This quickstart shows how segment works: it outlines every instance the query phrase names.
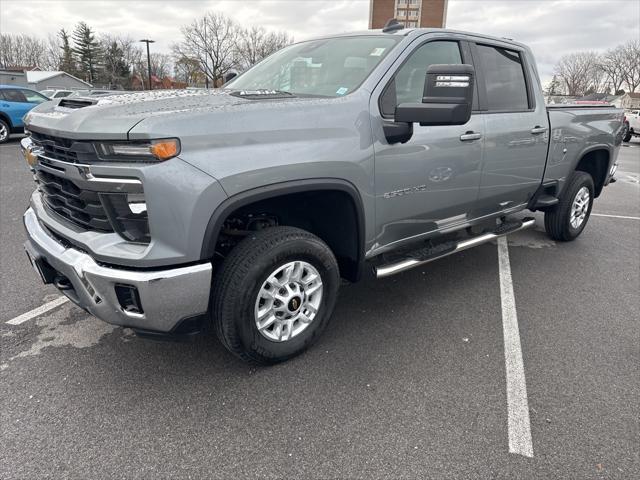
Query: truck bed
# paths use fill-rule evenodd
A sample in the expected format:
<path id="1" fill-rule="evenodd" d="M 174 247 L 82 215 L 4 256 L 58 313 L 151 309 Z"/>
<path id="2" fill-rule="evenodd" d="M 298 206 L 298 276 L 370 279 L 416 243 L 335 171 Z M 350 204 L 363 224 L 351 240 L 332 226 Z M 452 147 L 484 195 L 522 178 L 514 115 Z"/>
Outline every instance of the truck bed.
<path id="1" fill-rule="evenodd" d="M 544 182 L 559 181 L 559 191 L 561 191 L 566 180 L 576 167 L 575 162 L 590 151 L 604 148 L 609 152 L 610 164 L 617 156 L 617 151 L 620 147 L 622 140 L 622 124 L 621 119 L 624 113 L 622 110 L 610 105 L 580 105 L 563 104 L 547 106 L 550 128 L 550 135 L 548 157 L 544 178 Z"/>

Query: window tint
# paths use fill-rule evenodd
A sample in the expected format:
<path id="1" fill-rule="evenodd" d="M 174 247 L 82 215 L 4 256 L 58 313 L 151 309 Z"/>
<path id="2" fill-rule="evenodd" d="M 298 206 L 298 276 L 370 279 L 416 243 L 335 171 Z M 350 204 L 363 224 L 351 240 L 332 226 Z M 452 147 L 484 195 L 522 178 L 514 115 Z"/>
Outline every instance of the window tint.
<path id="1" fill-rule="evenodd" d="M 380 107 L 384 115 L 394 115 L 396 105 L 403 103 L 418 103 L 422 100 L 427 68 L 433 64 L 463 64 L 458 43 L 451 41 L 434 41 L 423 45 L 413 52 L 396 74 L 385 90 L 381 99 Z"/>
<path id="2" fill-rule="evenodd" d="M 37 92 L 29 90 L 24 90 L 21 92 L 23 92 L 27 102 L 39 104 L 49 100 L 48 98 L 44 96 Z"/>
<path id="3" fill-rule="evenodd" d="M 25 96 L 21 90 L 13 89 L 7 89 L 5 90 L 4 91 L 4 97 L 6 101 L 16 102 L 27 103 Z"/>
<path id="4" fill-rule="evenodd" d="M 483 70 L 487 92 L 488 110 L 517 111 L 529 109 L 526 83 L 521 58 L 518 52 L 496 47 L 478 45 L 478 50 Z"/>

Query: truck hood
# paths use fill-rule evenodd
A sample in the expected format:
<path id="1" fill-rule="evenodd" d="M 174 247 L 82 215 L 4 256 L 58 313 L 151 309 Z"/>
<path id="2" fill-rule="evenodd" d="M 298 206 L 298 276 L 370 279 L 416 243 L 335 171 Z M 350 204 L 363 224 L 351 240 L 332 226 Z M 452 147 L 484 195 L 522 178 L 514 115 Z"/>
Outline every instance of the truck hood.
<path id="1" fill-rule="evenodd" d="M 127 139 L 129 131 L 142 120 L 154 116 L 174 116 L 182 114 L 230 108 L 235 105 L 249 103 L 253 101 L 232 95 L 230 91 L 213 90 L 162 90 L 104 96 L 97 98 L 71 97 L 43 103 L 30 111 L 25 117 L 25 125 L 28 129 L 45 131 L 49 134 L 68 138 L 89 139 Z M 259 102 L 271 102 L 265 99 Z"/>

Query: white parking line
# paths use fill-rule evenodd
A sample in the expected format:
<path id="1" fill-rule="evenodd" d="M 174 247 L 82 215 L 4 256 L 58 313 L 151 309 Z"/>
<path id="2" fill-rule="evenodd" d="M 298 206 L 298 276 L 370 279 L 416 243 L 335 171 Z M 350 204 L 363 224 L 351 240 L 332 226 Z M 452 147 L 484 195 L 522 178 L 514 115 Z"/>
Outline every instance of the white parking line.
<path id="1" fill-rule="evenodd" d="M 607 214 L 591 213 L 592 216 L 604 217 L 613 218 L 623 219 L 640 220 L 640 217 L 631 216 L 627 216 L 617 215 Z"/>
<path id="2" fill-rule="evenodd" d="M 533 451 L 526 384 L 519 331 L 509 258 L 508 245 L 506 237 L 500 237 L 497 242 L 498 246 L 500 285 L 506 376 L 508 419 L 509 452 L 533 458 Z"/>
<path id="3" fill-rule="evenodd" d="M 42 305 L 32 310 L 12 319 L 7 321 L 6 323 L 12 325 L 18 325 L 23 323 L 31 319 L 39 316 L 59 306 L 68 301 L 67 297 L 63 296 Z"/>

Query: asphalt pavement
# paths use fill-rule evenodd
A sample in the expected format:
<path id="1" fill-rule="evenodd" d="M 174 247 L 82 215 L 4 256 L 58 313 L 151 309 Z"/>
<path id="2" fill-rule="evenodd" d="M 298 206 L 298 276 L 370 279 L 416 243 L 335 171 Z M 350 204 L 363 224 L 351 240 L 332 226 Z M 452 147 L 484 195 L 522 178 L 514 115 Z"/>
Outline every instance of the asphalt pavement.
<path id="1" fill-rule="evenodd" d="M 533 457 L 509 453 L 505 355 L 497 244 L 487 244 L 387 279 L 343 286 L 333 320 L 322 339 L 308 352 L 284 364 L 267 368 L 249 367 L 227 353 L 214 338 L 200 337 L 188 343 L 150 341 L 106 324 L 67 303 L 15 326 L 5 323 L 60 296 L 55 289 L 41 285 L 22 251 L 24 236 L 21 217 L 34 186 L 24 161 L 18 157 L 16 140 L 0 147 L 0 400 L 0 479 L 66 478 L 556 478 L 640 478 L 640 142 L 636 139 L 620 151 L 618 181 L 605 189 L 582 236 L 573 243 L 556 243 L 546 237 L 539 213 L 536 228 L 508 237 L 510 263 L 526 382 Z"/>

